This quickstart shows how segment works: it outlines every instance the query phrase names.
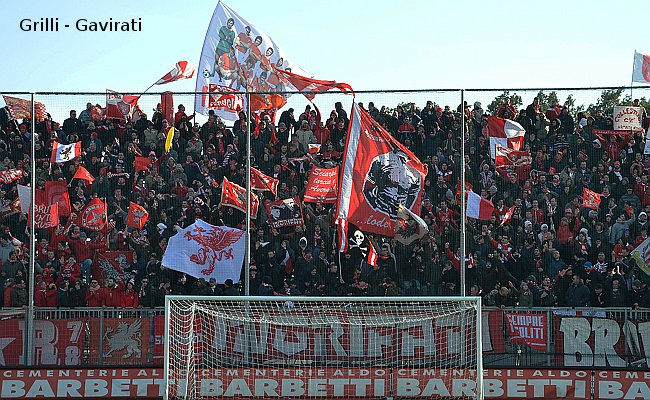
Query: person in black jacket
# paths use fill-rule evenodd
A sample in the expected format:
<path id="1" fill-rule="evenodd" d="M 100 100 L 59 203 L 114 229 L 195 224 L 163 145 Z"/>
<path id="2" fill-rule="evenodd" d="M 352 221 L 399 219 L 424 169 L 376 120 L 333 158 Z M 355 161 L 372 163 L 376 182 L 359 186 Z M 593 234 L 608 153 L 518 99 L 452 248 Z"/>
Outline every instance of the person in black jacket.
<path id="1" fill-rule="evenodd" d="M 591 294 L 589 290 L 583 283 L 583 281 L 579 274 L 574 274 L 572 280 L 572 284 L 567 291 L 565 296 L 566 300 L 566 305 L 570 307 L 586 307 L 590 306 L 591 298 Z"/>

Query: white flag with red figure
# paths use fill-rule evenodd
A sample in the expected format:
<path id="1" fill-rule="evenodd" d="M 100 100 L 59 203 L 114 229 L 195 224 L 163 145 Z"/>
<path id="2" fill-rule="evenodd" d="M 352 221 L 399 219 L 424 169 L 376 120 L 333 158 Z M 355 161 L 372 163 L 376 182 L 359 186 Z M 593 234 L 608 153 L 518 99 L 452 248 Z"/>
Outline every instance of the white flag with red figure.
<path id="1" fill-rule="evenodd" d="M 158 85 L 164 84 L 179 80 L 192 78 L 195 72 L 195 66 L 191 63 L 187 61 L 180 61 L 176 63 L 175 67 L 156 82 L 155 84 Z"/>
<path id="2" fill-rule="evenodd" d="M 215 278 L 218 283 L 223 284 L 227 279 L 231 279 L 235 282 L 239 281 L 245 253 L 245 231 L 223 226 L 213 226 L 199 219 L 195 223 L 180 231 L 169 239 L 162 261 L 162 265 L 170 269 L 185 273 L 196 278 L 204 278 L 207 282 L 211 278 Z"/>
<path id="3" fill-rule="evenodd" d="M 583 188 L 583 207 L 598 210 L 600 206 L 601 200 L 601 194 L 595 192 L 587 188 Z"/>
<path id="4" fill-rule="evenodd" d="M 492 215 L 494 211 L 494 206 L 492 202 L 488 200 L 483 198 L 478 194 L 472 191 L 468 192 L 467 201 L 466 216 L 472 218 L 483 220 L 490 220 Z"/>
<path id="5" fill-rule="evenodd" d="M 641 54 L 635 51 L 634 61 L 633 68 L 633 75 L 632 80 L 633 82 L 646 83 L 650 82 L 650 56 Z"/>
<path id="6" fill-rule="evenodd" d="M 223 181 L 221 199 L 221 205 L 235 208 L 243 212 L 246 212 L 246 189 L 236 184 L 231 182 L 224 176 Z M 251 192 L 251 218 L 255 219 L 257 215 L 259 204 L 259 199 L 257 195 Z"/>
<path id="7" fill-rule="evenodd" d="M 491 157 L 494 159 L 496 156 L 496 146 L 498 145 L 515 150 L 520 150 L 524 140 L 525 130 L 522 125 L 515 121 L 507 119 L 492 116 L 488 116 L 486 130 L 489 140 Z"/>
<path id="8" fill-rule="evenodd" d="M 366 112 L 353 102 L 349 132 L 344 153 L 340 183 L 339 199 L 337 207 L 337 219 L 347 220 L 365 231 L 392 237 L 394 233 L 394 227 L 400 203 L 416 214 L 420 213 L 421 199 L 427 168 L 414 154 L 395 139 Z"/>
<path id="9" fill-rule="evenodd" d="M 252 167 L 250 170 L 251 183 L 251 187 L 256 190 L 265 191 L 270 191 L 274 196 L 277 195 L 277 187 L 279 183 L 279 180 L 268 176 L 264 174 L 260 171 Z"/>
<path id="10" fill-rule="evenodd" d="M 78 142 L 65 145 L 55 141 L 54 140 L 50 162 L 55 163 L 64 163 L 72 160 L 82 154 L 82 142 Z"/>

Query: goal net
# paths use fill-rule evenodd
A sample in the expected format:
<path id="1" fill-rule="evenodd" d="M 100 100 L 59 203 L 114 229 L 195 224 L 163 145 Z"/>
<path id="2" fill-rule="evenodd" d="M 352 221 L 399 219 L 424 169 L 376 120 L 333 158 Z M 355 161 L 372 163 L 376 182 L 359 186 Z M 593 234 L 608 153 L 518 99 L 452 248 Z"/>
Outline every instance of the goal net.
<path id="1" fill-rule="evenodd" d="M 480 299 L 473 297 L 440 298 L 432 297 L 339 298 L 281 297 L 215 297 L 167 296 L 166 301 L 166 325 L 164 370 L 166 382 L 165 399 L 265 398 L 281 397 L 307 399 L 401 398 L 482 399 L 482 353 L 480 337 Z"/>

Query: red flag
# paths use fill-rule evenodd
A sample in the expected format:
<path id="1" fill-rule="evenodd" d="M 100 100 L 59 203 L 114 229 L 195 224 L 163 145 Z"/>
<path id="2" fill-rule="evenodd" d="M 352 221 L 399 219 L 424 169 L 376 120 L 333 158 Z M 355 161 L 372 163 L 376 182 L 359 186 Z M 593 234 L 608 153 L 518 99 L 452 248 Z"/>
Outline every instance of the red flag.
<path id="1" fill-rule="evenodd" d="M 377 261 L 379 257 L 379 256 L 374 247 L 374 246 L 370 240 L 369 243 L 368 241 L 369 245 L 368 253 L 366 259 L 366 263 L 373 266 L 377 266 Z"/>
<path id="2" fill-rule="evenodd" d="M 246 212 L 246 189 L 236 184 L 231 183 L 225 176 L 223 180 L 221 199 L 221 205 L 235 208 L 243 212 Z M 259 205 L 259 198 L 255 193 L 251 193 L 251 218 L 256 218 Z"/>
<path id="3" fill-rule="evenodd" d="M 0 171 L 0 182 L 6 184 L 8 184 L 16 180 L 21 178 L 24 172 L 20 169 L 11 169 L 9 170 Z"/>
<path id="4" fill-rule="evenodd" d="M 501 226 L 503 225 L 512 219 L 513 214 L 514 214 L 515 207 L 514 205 L 510 207 L 505 214 L 504 213 L 503 219 L 500 225 Z"/>
<path id="5" fill-rule="evenodd" d="M 339 199 L 337 207 L 337 218 L 349 221 L 365 231 L 388 236 L 394 236 L 394 227 L 400 203 L 419 216 L 424 182 L 428 169 L 414 154 L 395 139 L 363 110 L 353 102 L 349 132 L 346 144 L 340 181 Z"/>
<path id="6" fill-rule="evenodd" d="M 141 171 L 147 171 L 148 167 L 151 163 L 151 161 L 148 157 L 144 157 L 136 156 L 135 159 L 135 170 L 136 172 Z"/>
<path id="7" fill-rule="evenodd" d="M 107 211 L 106 204 L 98 198 L 93 198 L 82 210 L 77 217 L 75 224 L 85 229 L 95 232 L 99 232 L 108 233 L 108 228 Z"/>
<path id="8" fill-rule="evenodd" d="M 516 150 L 520 150 L 524 140 L 525 130 L 518 122 L 507 119 L 491 116 L 487 116 L 487 139 L 489 139 L 491 157 L 495 158 L 496 145 L 499 145 Z"/>
<path id="9" fill-rule="evenodd" d="M 157 85 L 169 83 L 178 80 L 185 79 L 189 79 L 193 77 L 195 71 L 195 67 L 193 64 L 186 61 L 180 61 L 176 63 L 175 67 L 161 78 L 155 83 Z"/>
<path id="10" fill-rule="evenodd" d="M 31 119 L 31 113 L 32 105 L 31 101 L 19 98 L 2 95 L 6 104 L 6 107 L 12 119 L 18 120 L 23 119 Z M 47 113 L 45 105 L 39 102 L 34 102 L 35 116 L 37 120 L 43 120 L 47 117 Z"/>
<path id="11" fill-rule="evenodd" d="M 465 182 L 465 193 L 467 196 L 467 193 L 473 190 L 473 185 L 470 183 L 469 182 Z M 456 193 L 457 198 L 458 197 L 460 197 L 461 193 L 461 188 L 460 181 L 458 181 Z"/>
<path id="12" fill-rule="evenodd" d="M 68 187 L 66 181 L 45 181 L 45 189 L 46 205 L 58 204 L 58 210 L 59 216 L 69 216 L 71 211 L 70 200 L 68 192 Z"/>
<path id="13" fill-rule="evenodd" d="M 127 225 L 141 230 L 145 224 L 148 218 L 149 214 L 145 208 L 135 203 L 131 202 L 130 201 L 127 219 Z"/>
<path id="14" fill-rule="evenodd" d="M 41 205 L 35 204 L 35 216 L 34 220 L 35 228 L 39 229 L 44 228 L 49 228 L 54 227 L 59 225 L 59 219 L 58 206 L 57 204 L 45 205 Z"/>
<path id="15" fill-rule="evenodd" d="M 98 105 L 94 105 L 96 106 L 91 106 L 90 113 L 91 111 L 91 120 L 94 122 L 101 122 L 106 120 L 107 114 L 107 110 Z"/>
<path id="16" fill-rule="evenodd" d="M 600 206 L 601 200 L 601 194 L 595 192 L 587 188 L 583 188 L 583 207 L 598 210 Z"/>
<path id="17" fill-rule="evenodd" d="M 327 169 L 314 166 L 311 171 L 308 180 L 304 195 L 303 197 L 305 201 L 310 202 L 335 203 L 337 199 L 338 187 L 338 167 L 331 168 Z"/>
<path id="18" fill-rule="evenodd" d="M 108 251 L 104 252 L 96 252 L 92 270 L 93 277 L 97 279 L 101 286 L 103 286 L 103 281 L 109 277 L 122 279 L 125 275 L 124 269 L 133 263 L 133 251 Z"/>
<path id="19" fill-rule="evenodd" d="M 521 313 L 515 313 L 507 312 L 503 314 L 508 324 L 511 344 L 520 343 L 541 351 L 545 351 L 547 347 L 547 339 L 545 335 L 547 331 L 545 314 Z"/>
<path id="20" fill-rule="evenodd" d="M 106 89 L 106 117 L 124 120 L 132 117 L 136 107 L 139 96 L 123 95 L 111 90 Z"/>
<path id="21" fill-rule="evenodd" d="M 95 179 L 83 166 L 79 165 L 73 177 L 73 179 L 79 179 L 87 182 L 91 184 L 93 183 Z"/>
<path id="22" fill-rule="evenodd" d="M 494 206 L 492 202 L 471 191 L 468 194 L 466 212 L 467 217 L 483 220 L 490 220 L 494 210 Z"/>
<path id="23" fill-rule="evenodd" d="M 326 80 L 319 80 L 303 76 L 284 70 L 274 68 L 277 73 L 299 91 L 303 91 L 316 92 L 314 93 L 306 93 L 304 94 L 308 99 L 312 100 L 317 93 L 322 93 L 332 89 L 338 89 L 343 92 L 349 92 L 353 94 L 354 92 L 352 88 L 349 84 Z"/>
<path id="24" fill-rule="evenodd" d="M 250 172 L 251 182 L 251 187 L 256 190 L 265 191 L 270 191 L 273 195 L 277 195 L 277 187 L 279 183 L 279 180 L 268 176 L 264 174 L 255 168 L 251 168 Z"/>
<path id="25" fill-rule="evenodd" d="M 505 178 L 509 172 L 514 171 L 517 175 L 520 181 L 527 179 L 531 170 L 532 158 L 530 152 L 515 150 L 497 144 L 495 147 L 495 158 L 496 170 L 501 176 Z"/>

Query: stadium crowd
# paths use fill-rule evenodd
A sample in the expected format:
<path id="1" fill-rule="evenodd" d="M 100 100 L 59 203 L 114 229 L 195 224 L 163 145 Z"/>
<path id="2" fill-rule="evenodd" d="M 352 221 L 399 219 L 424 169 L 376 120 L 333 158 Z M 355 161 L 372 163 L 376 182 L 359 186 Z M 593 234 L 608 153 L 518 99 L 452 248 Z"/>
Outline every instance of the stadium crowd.
<path id="1" fill-rule="evenodd" d="M 265 207 L 259 209 L 251 242 L 250 290 L 252 295 L 368 296 L 460 294 L 459 224 L 461 211 L 456 191 L 460 173 L 460 145 L 466 145 L 466 177 L 475 192 L 492 201 L 496 210 L 489 221 L 467 220 L 467 287 L 491 306 L 650 307 L 650 293 L 629 252 L 648 237 L 650 206 L 650 155 L 644 155 L 644 134 L 599 136 L 594 129 L 611 129 L 612 117 L 601 113 L 571 115 L 565 106 L 542 111 L 537 100 L 520 111 L 506 102 L 495 114 L 518 121 L 526 130 L 523 148 L 532 154 L 532 166 L 497 172 L 484 132 L 487 114 L 480 104 L 438 107 L 430 100 L 420 109 L 414 104 L 389 108 L 366 104 L 369 114 L 429 166 L 421 215 L 429 227 L 429 234 L 409 246 L 376 234 L 372 239 L 380 254 L 376 268 L 336 251 L 333 204 L 302 202 L 304 225 L 279 229 L 270 228 Z M 87 232 L 64 217 L 56 228 L 37 230 L 36 288 L 26 286 L 29 255 L 27 217 L 10 206 L 17 196 L 16 183 L 29 184 L 31 121 L 11 122 L 5 111 L 0 120 L 0 170 L 23 169 L 22 179 L 0 187 L 0 277 L 4 290 L 4 307 L 24 307 L 32 294 L 38 307 L 161 307 L 166 294 L 241 295 L 243 283 L 228 281 L 223 284 L 187 276 L 160 265 L 168 238 L 175 234 L 175 226 L 186 227 L 199 218 L 214 225 L 244 227 L 245 213 L 231 207 L 219 207 L 222 177 L 245 187 L 246 114 L 229 127 L 212 114 L 204 124 L 197 124 L 180 104 L 172 121 L 163 120 L 160 107 L 134 123 L 121 121 L 93 121 L 89 107 L 58 123 L 49 117 L 36 125 L 37 189 L 44 189 L 46 181 L 67 181 L 73 213 L 77 213 L 94 197 L 107 200 L 109 227 L 108 234 Z M 349 119 L 340 102 L 326 117 L 308 106 L 302 113 L 289 108 L 278 116 L 277 123 L 267 114 L 251 127 L 252 166 L 280 181 L 277 198 L 302 197 L 311 165 L 333 166 L 341 163 Z M 108 252 L 133 252 L 122 277 L 104 279 L 97 275 L 97 255 Z M 63 164 L 49 164 L 54 140 L 64 144 L 82 141 L 83 155 Z M 141 231 L 125 225 L 130 201 L 147 209 L 150 217 Z M 581 207 L 583 187 L 604 195 L 599 210 Z M 177 130 L 170 153 L 164 152 L 165 132 L 172 123 Z M 80 164 L 96 178 L 92 184 L 72 177 Z M 135 171 L 135 156 L 149 157 L 148 170 Z M 310 144 L 322 143 L 319 153 L 305 158 Z M 467 137 L 461 141 L 461 112 L 466 114 Z M 514 205 L 512 219 L 501 225 L 507 210 Z M 261 201 L 274 200 L 268 191 L 259 193 Z"/>

